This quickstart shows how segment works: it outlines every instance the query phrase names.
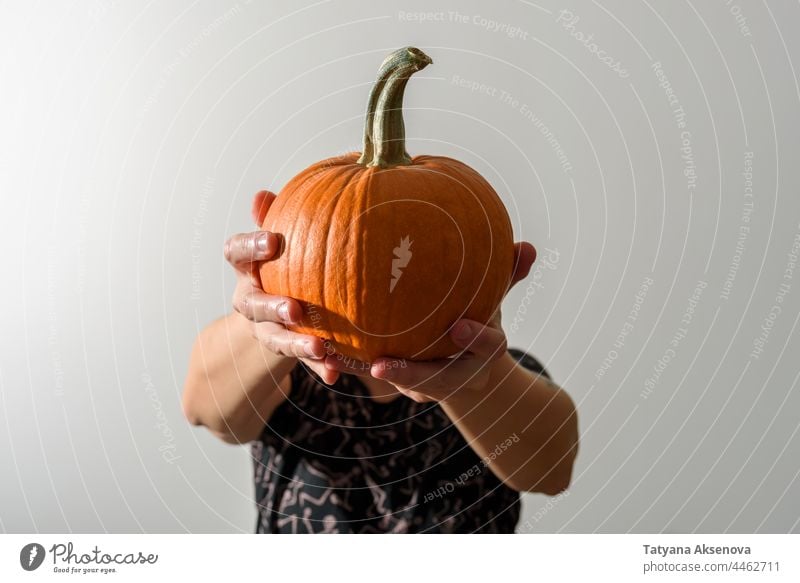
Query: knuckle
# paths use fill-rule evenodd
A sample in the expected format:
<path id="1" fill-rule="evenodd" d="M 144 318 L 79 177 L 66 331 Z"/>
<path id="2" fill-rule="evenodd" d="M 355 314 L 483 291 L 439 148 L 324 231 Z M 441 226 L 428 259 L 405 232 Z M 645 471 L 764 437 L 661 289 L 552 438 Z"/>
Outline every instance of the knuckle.
<path id="1" fill-rule="evenodd" d="M 229 238 L 226 242 L 224 248 L 224 253 L 226 260 L 234 264 L 252 260 L 255 247 L 255 233 L 248 233 L 235 235 Z"/>
<path id="2" fill-rule="evenodd" d="M 250 304 L 251 304 L 250 300 L 251 298 L 250 294 L 246 293 L 241 293 L 234 296 L 233 306 L 236 311 L 250 319 L 252 319 L 252 312 Z"/>
<path id="3" fill-rule="evenodd" d="M 305 352 L 306 343 L 305 339 L 301 338 L 297 338 L 292 344 L 293 350 L 296 356 L 308 358 L 310 356 Z"/>
<path id="4" fill-rule="evenodd" d="M 271 335 L 264 339 L 264 343 L 267 349 L 274 353 L 279 355 L 281 354 L 280 347 L 275 341 L 274 337 Z"/>

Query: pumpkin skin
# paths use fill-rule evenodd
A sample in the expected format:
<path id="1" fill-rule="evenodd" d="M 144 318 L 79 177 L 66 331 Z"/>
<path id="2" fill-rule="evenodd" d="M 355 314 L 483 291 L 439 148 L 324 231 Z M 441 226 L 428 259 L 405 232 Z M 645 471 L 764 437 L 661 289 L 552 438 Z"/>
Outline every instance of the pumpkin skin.
<path id="1" fill-rule="evenodd" d="M 451 356 L 461 350 L 449 337 L 449 329 L 460 317 L 487 323 L 498 308 L 508 288 L 514 265 L 513 233 L 508 213 L 496 192 L 478 172 L 454 158 L 422 155 L 388 167 L 359 163 L 359 152 L 319 161 L 290 180 L 273 201 L 261 228 L 281 236 L 282 246 L 277 256 L 259 267 L 262 286 L 267 293 L 295 298 L 303 305 L 303 321 L 288 326 L 292 331 L 327 338 L 329 351 L 369 363 L 381 355 L 423 361 Z"/>

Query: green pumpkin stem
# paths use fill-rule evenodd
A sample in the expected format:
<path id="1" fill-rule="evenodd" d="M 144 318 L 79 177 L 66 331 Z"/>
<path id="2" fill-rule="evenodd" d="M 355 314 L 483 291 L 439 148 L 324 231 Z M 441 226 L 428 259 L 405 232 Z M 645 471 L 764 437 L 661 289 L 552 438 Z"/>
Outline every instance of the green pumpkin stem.
<path id="1" fill-rule="evenodd" d="M 385 59 L 379 70 L 378 78 L 369 98 L 365 122 L 363 151 L 357 163 L 367 166 L 377 166 L 381 168 L 411 164 L 411 159 L 405 148 L 405 132 L 402 111 L 404 91 L 409 78 L 416 72 L 424 68 L 433 61 L 424 53 L 413 47 L 405 47 L 394 52 Z"/>

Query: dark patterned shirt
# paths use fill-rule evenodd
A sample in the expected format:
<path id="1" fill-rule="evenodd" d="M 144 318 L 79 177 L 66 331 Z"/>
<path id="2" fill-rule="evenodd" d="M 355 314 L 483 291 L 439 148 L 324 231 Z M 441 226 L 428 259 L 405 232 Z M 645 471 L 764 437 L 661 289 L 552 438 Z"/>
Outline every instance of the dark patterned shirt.
<path id="1" fill-rule="evenodd" d="M 437 403 L 418 403 L 402 396 L 384 404 L 375 400 L 357 375 L 341 374 L 334 386 L 325 386 L 314 372 L 299 363 L 291 373 L 292 388 L 289 397 L 275 410 L 259 439 L 252 444 L 256 501 L 258 512 L 256 533 L 345 533 L 478 532 L 513 533 L 519 518 L 519 494 L 502 483 L 471 448 Z M 510 354 L 524 367 L 549 378 L 549 374 L 535 358 L 519 350 L 509 349 Z"/>

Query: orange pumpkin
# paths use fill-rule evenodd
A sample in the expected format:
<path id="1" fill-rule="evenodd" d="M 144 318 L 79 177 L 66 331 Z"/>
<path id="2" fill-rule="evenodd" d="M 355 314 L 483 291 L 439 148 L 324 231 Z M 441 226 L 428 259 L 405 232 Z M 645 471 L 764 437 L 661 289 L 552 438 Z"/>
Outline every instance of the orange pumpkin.
<path id="1" fill-rule="evenodd" d="M 513 269 L 514 255 L 512 227 L 508 214 L 496 192 L 479 173 L 456 159 L 437 156 L 409 157 L 406 152 L 402 110 L 403 93 L 409 77 L 432 62 L 422 51 L 409 47 L 393 52 L 383 63 L 368 103 L 363 151 L 317 162 L 293 178 L 280 192 L 267 213 L 262 228 L 280 235 L 284 241 L 278 257 L 259 266 L 264 291 L 296 298 L 304 308 L 303 321 L 289 327 L 296 332 L 315 335 L 330 340 L 330 348 L 346 356 L 369 362 L 382 355 L 421 360 L 449 357 L 460 350 L 449 338 L 448 329 L 461 317 L 488 323 L 507 291 Z"/>

